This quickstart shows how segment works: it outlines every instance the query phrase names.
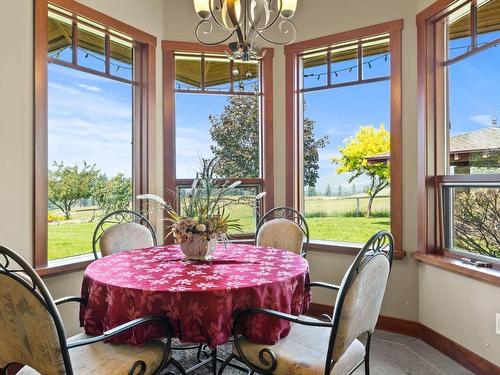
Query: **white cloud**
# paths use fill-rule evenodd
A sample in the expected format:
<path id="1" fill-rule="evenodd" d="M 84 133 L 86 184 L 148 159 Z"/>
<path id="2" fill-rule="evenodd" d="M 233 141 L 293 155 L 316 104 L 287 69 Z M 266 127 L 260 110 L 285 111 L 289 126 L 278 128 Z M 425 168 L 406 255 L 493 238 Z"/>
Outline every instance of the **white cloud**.
<path id="1" fill-rule="evenodd" d="M 470 120 L 478 124 L 485 126 L 490 126 L 491 124 L 492 119 L 491 115 L 481 114 L 477 115 L 474 115 L 469 117 Z"/>
<path id="2" fill-rule="evenodd" d="M 102 92 L 102 89 L 96 86 L 84 84 L 78 84 L 77 86 L 83 89 L 93 92 Z"/>

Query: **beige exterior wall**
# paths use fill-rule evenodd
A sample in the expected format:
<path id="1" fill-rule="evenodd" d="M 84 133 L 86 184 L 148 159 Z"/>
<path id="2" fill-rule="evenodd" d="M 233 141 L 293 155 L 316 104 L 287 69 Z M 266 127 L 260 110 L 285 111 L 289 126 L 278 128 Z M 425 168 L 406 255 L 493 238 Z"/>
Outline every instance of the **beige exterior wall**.
<path id="1" fill-rule="evenodd" d="M 304 40 L 397 19 L 404 18 L 403 44 L 403 245 L 408 254 L 404 260 L 396 261 L 384 303 L 382 314 L 421 322 L 500 366 L 500 358 L 494 354 L 500 352 L 500 336 L 494 335 L 494 312 L 500 312 L 500 288 L 495 287 L 428 266 L 418 265 L 410 255 L 416 248 L 416 158 L 416 35 L 415 14 L 429 4 L 431 0 L 359 0 L 347 1 L 313 0 L 299 2 L 299 8 L 295 18 L 300 40 Z M 3 120 L 0 126 L 0 205 L 3 215 L 0 215 L 0 242 L 17 250 L 28 260 L 32 259 L 33 243 L 33 0 L 10 0 L 0 18 L 0 31 L 6 36 L 16 29 L 16 38 L 4 39 L 5 50 L 0 67 L 0 111 Z M 154 35 L 160 40 L 194 40 L 193 28 L 197 20 L 190 0 L 81 0 L 86 4 Z M 284 62 L 283 47 L 275 50 L 274 68 L 275 82 L 274 114 L 275 126 L 275 192 L 277 205 L 285 202 L 285 121 Z M 309 256 L 312 278 L 338 283 L 352 260 L 351 256 L 312 252 Z M 162 170 L 161 159 L 162 142 L 161 51 L 157 50 L 157 110 L 156 163 L 151 183 L 153 192 L 161 193 Z M 82 272 L 45 279 L 55 297 L 71 294 L 79 294 Z M 70 334 L 78 331 L 76 307 L 72 307 L 62 311 Z M 326 293 L 315 295 L 315 302 L 331 304 L 334 297 Z"/>

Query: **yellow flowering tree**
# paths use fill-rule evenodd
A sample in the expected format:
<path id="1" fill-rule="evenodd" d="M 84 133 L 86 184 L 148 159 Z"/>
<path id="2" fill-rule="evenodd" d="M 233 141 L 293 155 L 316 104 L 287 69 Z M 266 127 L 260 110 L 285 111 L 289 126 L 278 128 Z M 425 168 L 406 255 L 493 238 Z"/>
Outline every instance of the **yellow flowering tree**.
<path id="1" fill-rule="evenodd" d="M 385 162 L 371 162 L 367 160 L 369 157 L 386 153 L 390 151 L 390 134 L 385 128 L 383 124 L 376 128 L 371 125 L 365 126 L 361 126 L 359 131 L 352 137 L 346 139 L 343 146 L 339 146 L 340 156 L 331 158 L 332 162 L 338 164 L 337 174 L 351 173 L 349 183 L 361 176 L 368 176 L 370 179 L 370 186 L 367 192 L 369 198 L 367 210 L 367 217 L 371 216 L 373 200 L 379 192 L 389 185 L 390 181 L 390 171 L 389 164 Z"/>

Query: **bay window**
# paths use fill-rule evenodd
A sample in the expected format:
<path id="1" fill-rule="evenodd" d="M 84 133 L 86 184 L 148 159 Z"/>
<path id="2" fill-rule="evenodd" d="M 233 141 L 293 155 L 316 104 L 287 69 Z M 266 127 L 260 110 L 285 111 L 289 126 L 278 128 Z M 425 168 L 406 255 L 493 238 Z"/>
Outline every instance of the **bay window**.
<path id="1" fill-rule="evenodd" d="M 191 43 L 164 41 L 164 97 L 165 101 L 164 136 L 164 150 L 165 155 L 164 174 L 165 198 L 178 208 L 179 196 L 187 194 L 203 162 L 214 158 L 218 160 L 217 177 L 222 181 L 239 181 L 243 182 L 231 193 L 237 196 L 242 195 L 255 198 L 265 192 L 265 198 L 251 207 L 237 204 L 230 207 L 232 218 L 239 219 L 244 233 L 228 233 L 237 237 L 251 237 L 255 231 L 257 219 L 265 209 L 272 207 L 273 202 L 272 113 L 272 50 L 267 50 L 262 59 L 248 62 L 230 60 L 221 46 L 210 48 Z"/>
<path id="2" fill-rule="evenodd" d="M 147 83 L 154 70 L 154 58 L 155 38 L 80 4 L 69 5 L 65 2 L 36 0 L 36 17 L 35 80 L 36 84 L 35 149 L 35 265 L 42 274 L 81 265 L 92 256 L 92 237 L 97 221 L 105 214 L 118 209 L 131 209 L 135 207 L 134 194 L 147 191 L 148 130 L 154 123 L 146 107 L 153 105 L 153 87 Z"/>
<path id="3" fill-rule="evenodd" d="M 398 257 L 402 255 L 401 236 L 401 20 L 383 24 L 294 44 L 285 47 L 287 63 L 287 159 L 290 164 L 287 170 L 287 205 L 298 208 L 305 216 L 310 229 L 312 248 L 356 251 L 377 230 L 389 230 L 395 235 Z"/>
<path id="4" fill-rule="evenodd" d="M 497 121 L 496 111 L 500 106 L 500 73 L 498 69 L 500 36 L 500 1 L 496 0 L 456 2 L 431 14 L 424 14 L 419 17 L 420 49 L 420 110 L 421 152 L 426 155 L 426 163 L 421 165 L 422 201 L 421 223 L 428 229 L 419 238 L 422 252 L 434 253 L 460 259 L 463 263 L 497 268 L 500 263 L 500 153 L 500 128 Z"/>

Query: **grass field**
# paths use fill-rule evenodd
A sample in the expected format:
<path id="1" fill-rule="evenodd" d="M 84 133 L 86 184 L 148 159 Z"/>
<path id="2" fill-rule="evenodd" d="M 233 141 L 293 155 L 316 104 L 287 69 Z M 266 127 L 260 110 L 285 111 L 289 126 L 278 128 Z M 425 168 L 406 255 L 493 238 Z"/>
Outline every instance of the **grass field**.
<path id="1" fill-rule="evenodd" d="M 308 197 L 305 201 L 306 219 L 310 229 L 311 239 L 363 243 L 375 232 L 382 229 L 390 230 L 390 220 L 388 216 L 390 205 L 390 197 L 385 197 L 376 198 L 373 205 L 375 217 L 368 218 L 364 216 L 354 217 L 358 204 L 358 199 L 349 197 L 339 199 L 335 197 Z M 93 211 L 76 211 L 72 216 L 72 220 L 68 222 L 63 221 L 49 224 L 48 229 L 48 259 L 59 259 L 65 257 L 90 253 L 92 249 L 92 236 L 98 221 L 88 222 L 92 219 Z M 255 231 L 255 217 L 253 213 L 253 208 L 245 205 L 234 205 L 232 209 L 232 218 L 238 218 L 244 233 L 251 233 Z M 359 208 L 362 214 L 366 209 L 368 199 L 360 195 L 359 200 Z M 50 210 L 52 214 L 61 214 L 56 210 Z"/>

